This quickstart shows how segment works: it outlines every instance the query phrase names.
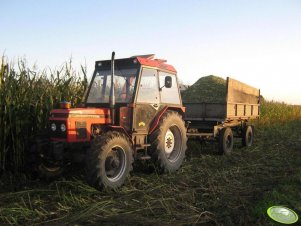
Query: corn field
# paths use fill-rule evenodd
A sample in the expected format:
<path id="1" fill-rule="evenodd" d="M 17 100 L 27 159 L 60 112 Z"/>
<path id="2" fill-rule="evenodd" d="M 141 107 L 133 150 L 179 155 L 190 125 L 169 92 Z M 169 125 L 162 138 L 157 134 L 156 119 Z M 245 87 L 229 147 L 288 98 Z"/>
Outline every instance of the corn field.
<path id="1" fill-rule="evenodd" d="M 17 172 L 24 169 L 25 156 L 30 147 L 30 143 L 36 134 L 41 130 L 45 130 L 50 110 L 58 105 L 60 101 L 65 100 L 71 101 L 72 105 L 74 106 L 80 103 L 87 85 L 86 68 L 82 66 L 80 74 L 73 69 L 71 60 L 59 68 L 52 70 L 51 69 L 38 71 L 34 66 L 32 70 L 28 65 L 25 59 L 20 59 L 15 63 L 9 63 L 7 58 L 3 56 L 1 60 L 0 77 L 0 171 L 8 171 Z"/>
<path id="2" fill-rule="evenodd" d="M 261 104 L 261 116 L 260 123 L 265 126 L 275 124 L 275 123 L 280 124 L 286 123 L 290 121 L 300 120 L 301 116 L 301 106 L 299 105 L 290 105 L 283 102 L 269 101 L 263 100 Z"/>

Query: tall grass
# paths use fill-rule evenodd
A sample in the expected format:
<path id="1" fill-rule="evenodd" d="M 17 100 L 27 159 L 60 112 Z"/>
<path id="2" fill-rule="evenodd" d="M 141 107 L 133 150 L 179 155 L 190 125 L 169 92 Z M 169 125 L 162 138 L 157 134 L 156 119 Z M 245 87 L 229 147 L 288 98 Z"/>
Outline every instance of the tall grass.
<path id="1" fill-rule="evenodd" d="M 261 115 L 260 124 L 263 126 L 267 126 L 286 123 L 290 121 L 300 120 L 301 118 L 301 106 L 299 105 L 290 105 L 283 102 L 269 101 L 264 100 L 261 104 Z"/>
<path id="2" fill-rule="evenodd" d="M 62 100 L 68 100 L 72 102 L 73 106 L 80 102 L 87 84 L 86 70 L 83 66 L 80 74 L 73 69 L 71 60 L 59 68 L 51 70 L 51 69 L 39 71 L 37 69 L 29 67 L 25 59 L 19 59 L 17 63 L 9 63 L 7 58 L 2 57 L 1 61 L 0 76 L 0 167 L 1 171 L 9 170 L 18 171 L 23 168 L 24 160 L 26 152 L 29 148 L 30 142 L 36 133 L 46 127 L 50 109 L 54 108 Z"/>

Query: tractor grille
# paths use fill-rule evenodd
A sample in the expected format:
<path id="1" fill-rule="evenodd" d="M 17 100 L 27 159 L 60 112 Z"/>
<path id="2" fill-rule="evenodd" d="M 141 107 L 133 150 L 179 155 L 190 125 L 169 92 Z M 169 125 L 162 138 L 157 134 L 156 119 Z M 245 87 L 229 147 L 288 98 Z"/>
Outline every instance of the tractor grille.
<path id="1" fill-rule="evenodd" d="M 76 138 L 80 139 L 84 139 L 87 138 L 87 134 L 86 123 L 85 121 L 79 122 L 81 121 L 77 121 L 75 122 L 76 126 Z"/>

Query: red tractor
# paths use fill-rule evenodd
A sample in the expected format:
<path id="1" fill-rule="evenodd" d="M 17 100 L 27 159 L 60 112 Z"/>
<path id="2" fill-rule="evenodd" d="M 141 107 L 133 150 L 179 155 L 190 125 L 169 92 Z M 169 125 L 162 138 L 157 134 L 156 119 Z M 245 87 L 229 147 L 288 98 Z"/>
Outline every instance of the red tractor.
<path id="1" fill-rule="evenodd" d="M 162 171 L 172 172 L 178 169 L 181 165 L 185 156 L 187 138 L 184 117 L 185 107 L 183 107 L 179 90 L 175 67 L 166 64 L 166 60 L 154 59 L 154 55 L 135 56 L 128 58 L 115 60 L 113 51 L 111 60 L 101 61 L 96 61 L 94 74 L 85 95 L 81 108 L 70 108 L 70 104 L 61 102 L 61 108 L 52 110 L 49 119 L 49 138 L 45 140 L 39 139 L 31 149 L 40 156 L 36 167 L 41 175 L 47 177 L 55 177 L 63 171 L 64 167 L 72 162 L 86 162 L 87 182 L 98 189 L 106 187 L 115 188 L 122 185 L 132 168 L 133 161 L 137 159 L 154 159 Z"/>

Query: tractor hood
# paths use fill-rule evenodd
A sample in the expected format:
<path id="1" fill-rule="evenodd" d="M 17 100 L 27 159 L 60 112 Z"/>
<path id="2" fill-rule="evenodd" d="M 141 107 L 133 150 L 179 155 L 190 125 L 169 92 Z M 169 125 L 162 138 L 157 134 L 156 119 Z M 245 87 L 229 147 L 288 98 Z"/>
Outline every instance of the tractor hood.
<path id="1" fill-rule="evenodd" d="M 51 111 L 49 119 L 50 133 L 50 138 L 52 141 L 83 142 L 88 142 L 90 141 L 94 126 L 104 125 L 111 124 L 110 109 L 108 108 L 68 108 L 66 109 L 55 109 Z"/>
<path id="2" fill-rule="evenodd" d="M 96 118 L 109 119 L 110 117 L 110 109 L 108 108 L 71 108 L 69 109 L 55 109 L 51 111 L 50 115 L 50 119 L 57 118 Z"/>

